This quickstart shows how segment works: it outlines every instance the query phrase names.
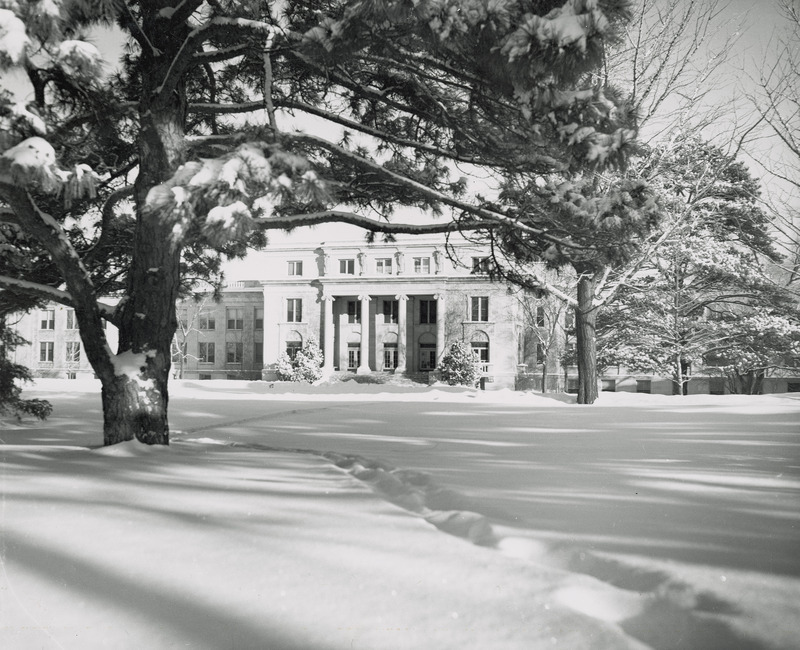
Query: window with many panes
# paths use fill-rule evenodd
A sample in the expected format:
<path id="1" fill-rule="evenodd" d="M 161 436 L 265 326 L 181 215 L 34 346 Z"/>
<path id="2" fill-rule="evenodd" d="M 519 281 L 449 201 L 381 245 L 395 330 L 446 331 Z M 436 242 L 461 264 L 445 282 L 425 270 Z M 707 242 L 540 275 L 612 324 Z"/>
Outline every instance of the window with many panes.
<path id="1" fill-rule="evenodd" d="M 75 315 L 75 310 L 69 309 L 66 313 L 66 329 L 71 330 L 77 329 L 77 323 Z"/>
<path id="2" fill-rule="evenodd" d="M 356 370 L 360 366 L 361 362 L 361 357 L 360 344 L 348 344 L 348 370 Z"/>
<path id="3" fill-rule="evenodd" d="M 264 309 L 261 307 L 254 307 L 254 330 L 264 330 Z"/>
<path id="4" fill-rule="evenodd" d="M 414 273 L 419 274 L 430 274 L 430 257 L 414 257 L 413 260 Z"/>
<path id="5" fill-rule="evenodd" d="M 201 312 L 198 316 L 198 329 L 203 330 L 215 330 L 215 316 L 211 313 L 205 312 Z"/>
<path id="6" fill-rule="evenodd" d="M 434 370 L 436 366 L 436 343 L 421 343 L 419 346 L 419 369 L 422 371 L 427 371 Z"/>
<path id="7" fill-rule="evenodd" d="M 253 363 L 259 366 L 263 365 L 263 342 L 255 341 L 253 351 Z"/>
<path id="8" fill-rule="evenodd" d="M 42 310 L 41 315 L 40 329 L 55 329 L 55 309 L 49 309 L 47 310 Z"/>
<path id="9" fill-rule="evenodd" d="M 348 321 L 350 323 L 361 323 L 361 301 L 348 301 L 347 305 Z"/>
<path id="10" fill-rule="evenodd" d="M 295 360 L 296 356 L 300 351 L 302 347 L 302 342 L 297 340 L 292 341 L 287 341 L 286 346 L 286 354 L 290 360 Z"/>
<path id="11" fill-rule="evenodd" d="M 243 342 L 230 342 L 226 342 L 226 363 L 241 363 L 243 355 Z"/>
<path id="12" fill-rule="evenodd" d="M 398 367 L 398 348 L 396 343 L 384 343 L 383 348 L 383 370 L 392 370 Z"/>
<path id="13" fill-rule="evenodd" d="M 296 298 L 289 298 L 287 301 L 287 322 L 302 322 L 302 299 Z"/>
<path id="14" fill-rule="evenodd" d="M 343 275 L 355 275 L 355 259 L 339 259 L 339 273 Z"/>
<path id="15" fill-rule="evenodd" d="M 68 363 L 76 363 L 80 362 L 80 342 L 72 341 L 66 342 L 65 353 L 65 361 Z"/>
<path id="16" fill-rule="evenodd" d="M 484 363 L 489 363 L 489 343 L 482 341 L 474 341 L 470 343 L 474 357 L 475 356 L 476 361 Z"/>
<path id="17" fill-rule="evenodd" d="M 303 261 L 288 261 L 288 276 L 303 276 Z"/>
<path id="18" fill-rule="evenodd" d="M 198 361 L 201 363 L 215 363 L 215 342 L 199 342 L 198 347 Z"/>
<path id="19" fill-rule="evenodd" d="M 437 317 L 437 300 L 419 300 L 420 308 L 420 324 L 435 324 Z"/>
<path id="20" fill-rule="evenodd" d="M 54 342 L 40 342 L 40 362 L 53 362 L 54 358 Z"/>
<path id="21" fill-rule="evenodd" d="M 240 307 L 235 308 L 226 308 L 226 314 L 227 330 L 242 330 L 244 321 L 244 308 Z"/>
<path id="22" fill-rule="evenodd" d="M 385 274 L 392 275 L 392 258 L 380 258 L 376 260 L 376 272 L 379 274 Z"/>
<path id="23" fill-rule="evenodd" d="M 384 323 L 398 323 L 398 314 L 399 308 L 397 300 L 383 300 L 383 309 Z"/>
<path id="24" fill-rule="evenodd" d="M 482 296 L 473 296 L 471 299 L 471 308 L 470 319 L 473 321 L 478 321 L 485 322 L 489 320 L 488 311 L 488 307 L 489 301 L 488 297 Z"/>

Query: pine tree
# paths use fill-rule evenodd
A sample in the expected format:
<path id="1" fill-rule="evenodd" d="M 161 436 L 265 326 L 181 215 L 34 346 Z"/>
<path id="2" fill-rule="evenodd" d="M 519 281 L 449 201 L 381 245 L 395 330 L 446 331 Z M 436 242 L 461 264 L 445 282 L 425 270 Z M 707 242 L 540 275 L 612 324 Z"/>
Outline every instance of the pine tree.
<path id="1" fill-rule="evenodd" d="M 168 444 L 167 387 L 176 322 L 175 303 L 192 268 L 218 270 L 220 255 L 243 253 L 247 244 L 264 245 L 264 230 L 332 221 L 360 224 L 370 232 L 440 232 L 460 228 L 516 227 L 555 245 L 560 236 L 519 220 L 517 214 L 489 204 L 453 173 L 456 163 L 499 172 L 522 167 L 545 174 L 622 160 L 635 134 L 624 111 L 586 76 L 602 63 L 603 48 L 613 40 L 627 16 L 624 0 L 568 0 L 539 3 L 470 1 L 248 2 L 66 0 L 57 3 L 12 3 L 0 10 L 0 67 L 25 69 L 34 99 L 27 105 L 15 104 L 7 94 L 0 99 L 0 198 L 4 206 L 0 287 L 74 307 L 85 352 L 102 385 L 105 444 L 134 439 L 150 444 Z M 100 54 L 87 38 L 89 27 L 115 24 L 130 47 L 119 70 L 105 77 Z M 386 221 L 398 204 L 450 217 L 431 226 L 410 226 Z M 115 354 L 107 345 L 102 319 L 119 327 L 119 347 Z M 98 301 L 111 292 L 122 298 L 114 309 Z M 293 129 L 300 118 L 311 124 L 304 132 Z M 8 248 L 23 264 L 9 263 Z"/>
<path id="2" fill-rule="evenodd" d="M 14 349 L 27 342 L 8 325 L 5 315 L 0 315 L 0 415 L 11 414 L 20 420 L 25 414 L 41 419 L 47 418 L 53 409 L 50 403 L 41 399 L 25 399 L 21 397 L 22 389 L 21 384 L 32 379 L 28 369 L 11 361 L 10 356 Z"/>

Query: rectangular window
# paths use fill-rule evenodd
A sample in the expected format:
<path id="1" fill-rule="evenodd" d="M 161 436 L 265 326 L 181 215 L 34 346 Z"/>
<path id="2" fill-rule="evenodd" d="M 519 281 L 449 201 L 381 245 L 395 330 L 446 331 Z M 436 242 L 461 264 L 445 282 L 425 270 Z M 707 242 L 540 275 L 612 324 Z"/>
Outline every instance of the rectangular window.
<path id="1" fill-rule="evenodd" d="M 227 330 L 242 330 L 244 321 L 244 308 L 226 308 L 226 312 Z"/>
<path id="2" fill-rule="evenodd" d="M 578 393 L 578 378 L 568 378 L 567 381 L 566 392 L 572 394 Z"/>
<path id="3" fill-rule="evenodd" d="M 385 274 L 392 275 L 392 258 L 381 258 L 376 260 L 376 270 L 377 274 Z"/>
<path id="4" fill-rule="evenodd" d="M 473 353 L 475 356 L 476 360 L 482 363 L 489 363 L 489 342 L 472 342 L 471 345 Z"/>
<path id="5" fill-rule="evenodd" d="M 472 257 L 472 274 L 488 274 L 490 267 L 490 258 L 486 257 Z"/>
<path id="6" fill-rule="evenodd" d="M 419 274 L 430 274 L 430 257 L 413 257 L 414 269 L 414 273 Z"/>
<path id="7" fill-rule="evenodd" d="M 575 314 L 573 309 L 568 309 L 565 315 L 565 330 L 573 330 L 575 327 Z"/>
<path id="8" fill-rule="evenodd" d="M 397 344 L 384 344 L 383 353 L 383 370 L 392 370 L 398 367 L 398 355 Z"/>
<path id="9" fill-rule="evenodd" d="M 215 330 L 215 317 L 213 314 L 206 312 L 201 312 L 198 316 L 198 328 L 201 330 Z"/>
<path id="10" fill-rule="evenodd" d="M 259 331 L 264 329 L 264 309 L 261 307 L 255 307 L 254 310 L 254 330 Z"/>
<path id="11" fill-rule="evenodd" d="M 41 318 L 40 329 L 47 329 L 51 330 L 55 329 L 54 323 L 55 321 L 55 309 L 50 309 L 48 310 L 42 310 L 41 314 Z"/>
<path id="12" fill-rule="evenodd" d="M 200 342 L 198 345 L 198 361 L 201 363 L 215 363 L 215 342 Z"/>
<path id="13" fill-rule="evenodd" d="M 40 342 L 40 362 L 53 362 L 54 358 L 54 342 Z"/>
<path id="14" fill-rule="evenodd" d="M 348 323 L 361 323 L 361 301 L 348 301 L 347 305 L 348 313 Z"/>
<path id="15" fill-rule="evenodd" d="M 384 323 L 398 323 L 398 309 L 399 311 L 398 301 L 394 300 L 383 300 L 383 309 Z"/>
<path id="16" fill-rule="evenodd" d="M 488 309 L 488 297 L 481 297 L 473 296 L 471 299 L 471 321 L 477 321 L 486 322 L 489 320 Z"/>
<path id="17" fill-rule="evenodd" d="M 546 327 L 545 310 L 544 306 L 540 305 L 536 307 L 535 321 L 537 327 Z"/>
<path id="18" fill-rule="evenodd" d="M 199 373 L 199 379 L 202 380 L 211 380 L 212 378 L 211 374 L 209 373 Z"/>
<path id="19" fill-rule="evenodd" d="M 66 329 L 71 330 L 77 329 L 77 324 L 75 316 L 75 311 L 70 308 L 67 312 L 67 320 Z"/>
<path id="20" fill-rule="evenodd" d="M 640 379 L 636 381 L 637 389 L 637 393 L 651 393 L 651 388 L 652 384 L 650 379 Z"/>
<path id="21" fill-rule="evenodd" d="M 68 363 L 80 363 L 80 342 L 67 342 L 66 345 L 65 361 Z"/>
<path id="22" fill-rule="evenodd" d="M 243 354 L 243 342 L 226 342 L 226 363 L 241 363 Z"/>
<path id="23" fill-rule="evenodd" d="M 288 276 L 303 276 L 303 261 L 288 261 Z"/>
<path id="24" fill-rule="evenodd" d="M 616 392 L 616 379 L 601 379 L 601 390 L 605 392 Z"/>
<path id="25" fill-rule="evenodd" d="M 350 344 L 348 347 L 348 370 L 356 370 L 360 366 L 361 362 L 361 353 L 359 344 Z"/>
<path id="26" fill-rule="evenodd" d="M 538 364 L 542 364 L 546 363 L 544 346 L 540 343 L 536 343 L 536 358 Z"/>
<path id="27" fill-rule="evenodd" d="M 437 300 L 420 300 L 420 324 L 435 324 L 437 319 Z"/>
<path id="28" fill-rule="evenodd" d="M 302 322 L 302 299 L 296 298 L 287 299 L 287 322 L 294 322 L 298 323 Z"/>
<path id="29" fill-rule="evenodd" d="M 253 361 L 255 365 L 262 366 L 263 364 L 263 342 L 255 341 L 253 351 Z"/>
<path id="30" fill-rule="evenodd" d="M 725 381 L 723 377 L 711 377 L 709 380 L 709 393 L 712 395 L 723 395 L 725 391 Z"/>
<path id="31" fill-rule="evenodd" d="M 422 371 L 427 371 L 434 370 L 436 366 L 436 344 L 420 344 L 419 351 L 419 369 Z"/>
<path id="32" fill-rule="evenodd" d="M 355 275 L 355 259 L 339 259 L 339 273 L 343 275 Z"/>

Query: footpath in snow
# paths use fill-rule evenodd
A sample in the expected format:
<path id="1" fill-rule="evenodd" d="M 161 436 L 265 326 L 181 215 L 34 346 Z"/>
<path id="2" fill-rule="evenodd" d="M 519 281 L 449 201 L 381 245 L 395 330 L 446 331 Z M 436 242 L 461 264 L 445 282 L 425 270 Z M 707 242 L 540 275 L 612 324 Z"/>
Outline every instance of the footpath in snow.
<path id="1" fill-rule="evenodd" d="M 40 381 L 37 392 L 57 405 L 52 419 L 44 424 L 5 422 L 0 438 L 3 572 L 0 576 L 0 646 L 9 648 L 178 647 L 227 648 L 790 648 L 797 639 L 800 587 L 791 570 L 768 574 L 743 567 L 688 564 L 637 553 L 624 556 L 573 532 L 557 540 L 555 526 L 532 527 L 530 518 L 547 511 L 524 506 L 535 499 L 524 473 L 549 474 L 534 462 L 553 452 L 530 418 L 540 413 L 574 452 L 565 424 L 578 429 L 577 407 L 537 396 L 479 394 L 472 391 L 335 385 L 321 389 L 227 382 L 187 383 L 173 387 L 172 418 L 178 429 L 168 450 L 129 443 L 99 450 L 99 399 L 94 386 Z M 695 398 L 680 404 L 714 422 L 749 414 L 789 432 L 800 409 L 796 400 L 766 398 L 712 407 Z M 793 522 L 797 520 L 797 426 L 787 475 L 755 485 Z M 616 419 L 624 429 L 634 396 L 615 396 Z M 755 506 L 750 490 L 735 481 L 727 486 L 739 491 L 742 515 Z M 652 415 L 675 402 L 652 395 L 646 405 Z M 491 437 L 464 425 L 491 417 Z M 669 466 L 658 475 L 640 473 L 654 483 L 670 481 Z M 553 484 L 547 498 L 570 510 Z M 686 488 L 693 485 L 684 466 L 675 474 Z M 525 406 L 528 428 L 524 433 L 515 418 Z M 773 459 L 779 451 L 774 440 L 766 448 Z M 737 438 L 740 433 L 728 430 L 718 440 Z"/>

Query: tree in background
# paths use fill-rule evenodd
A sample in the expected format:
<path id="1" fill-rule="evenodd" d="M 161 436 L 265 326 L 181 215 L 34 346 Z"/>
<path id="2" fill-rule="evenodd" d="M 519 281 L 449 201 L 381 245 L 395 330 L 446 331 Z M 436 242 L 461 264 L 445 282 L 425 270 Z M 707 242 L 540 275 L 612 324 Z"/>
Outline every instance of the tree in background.
<path id="1" fill-rule="evenodd" d="M 721 69 L 736 38 L 734 26 L 727 21 L 723 2 L 676 1 L 667 3 L 638 2 L 622 39 L 606 52 L 604 64 L 596 79 L 607 97 L 623 98 L 627 113 L 635 118 L 645 137 L 637 155 L 631 156 L 625 169 L 582 170 L 571 174 L 531 175 L 519 170 L 507 178 L 500 200 L 519 207 L 519 219 L 528 219 L 549 229 L 555 221 L 560 241 L 543 243 L 520 230 L 505 229 L 492 233 L 497 259 L 497 274 L 519 284 L 543 290 L 567 304 L 575 313 L 575 361 L 578 371 L 578 403 L 591 405 L 598 396 L 598 369 L 596 345 L 596 322 L 598 313 L 650 257 L 665 234 L 659 227 L 659 210 L 648 184 L 659 177 L 659 159 L 692 135 L 717 124 L 725 111 L 707 100 L 720 81 Z M 545 275 L 532 272 L 531 264 L 541 260 L 556 268 L 570 267 L 579 278 L 572 292 L 552 285 Z M 749 132 L 732 123 L 730 145 L 735 151 Z M 588 132 L 575 125 L 564 130 L 563 138 L 579 140 Z M 720 32 L 729 31 L 733 34 L 712 45 L 711 36 Z M 712 177 L 710 169 L 696 179 L 698 187 Z"/>
<path id="2" fill-rule="evenodd" d="M 205 2 L 198 0 L 119 3 L 67 0 L 61 3 L 19 3 L 0 10 L 1 67 L 25 70 L 34 100 L 17 104 L 6 94 L 0 98 L 0 117 L 3 121 L 0 168 L 4 256 L 9 247 L 29 262 L 19 267 L 0 260 L 0 282 L 5 294 L 51 300 L 74 307 L 85 352 L 102 385 L 105 444 L 134 439 L 150 444 L 168 444 L 167 386 L 176 321 L 175 304 L 193 264 L 203 276 L 217 269 L 221 255 L 243 254 L 246 244 L 264 245 L 264 230 L 332 221 L 355 223 L 372 232 L 442 232 L 458 228 L 517 228 L 554 245 L 559 237 L 476 195 L 465 180 L 451 175 L 456 163 L 501 174 L 522 167 L 537 174 L 620 161 L 635 134 L 623 109 L 586 75 L 601 66 L 605 44 L 613 41 L 627 16 L 625 1 L 474 2 Z M 101 55 L 85 36 L 96 24 L 116 25 L 130 46 L 120 69 L 105 77 Z M 450 218 L 427 227 L 392 224 L 385 219 L 398 204 Z M 109 350 L 101 320 L 110 321 L 119 328 L 119 350 Z M 115 308 L 98 302 L 110 292 L 121 296 Z"/>
<path id="3" fill-rule="evenodd" d="M 760 208 L 758 183 L 742 163 L 733 160 L 718 148 L 693 138 L 662 158 L 658 180 L 653 182 L 667 216 L 662 227 L 663 236 L 651 259 L 641 266 L 601 317 L 604 363 L 623 365 L 634 371 L 672 376 L 675 394 L 685 394 L 691 365 L 699 363 L 713 349 L 733 350 L 724 341 L 734 342 L 719 325 L 727 320 L 729 329 L 743 325 L 756 313 L 762 316 L 778 306 L 790 304 L 768 277 L 767 264 L 781 259 L 775 247 L 767 214 Z"/>
<path id="4" fill-rule="evenodd" d="M 19 419 L 24 415 L 29 415 L 41 419 L 47 418 L 52 410 L 52 406 L 46 400 L 36 399 L 22 399 L 21 394 L 21 384 L 32 379 L 27 368 L 13 362 L 10 357 L 15 348 L 26 343 L 9 325 L 7 321 L 7 314 L 0 314 L 0 416 L 9 414 Z"/>
<path id="5" fill-rule="evenodd" d="M 315 340 L 310 339 L 291 356 L 286 352 L 281 353 L 278 359 L 276 368 L 278 379 L 285 381 L 312 383 L 322 378 L 323 353 Z"/>

